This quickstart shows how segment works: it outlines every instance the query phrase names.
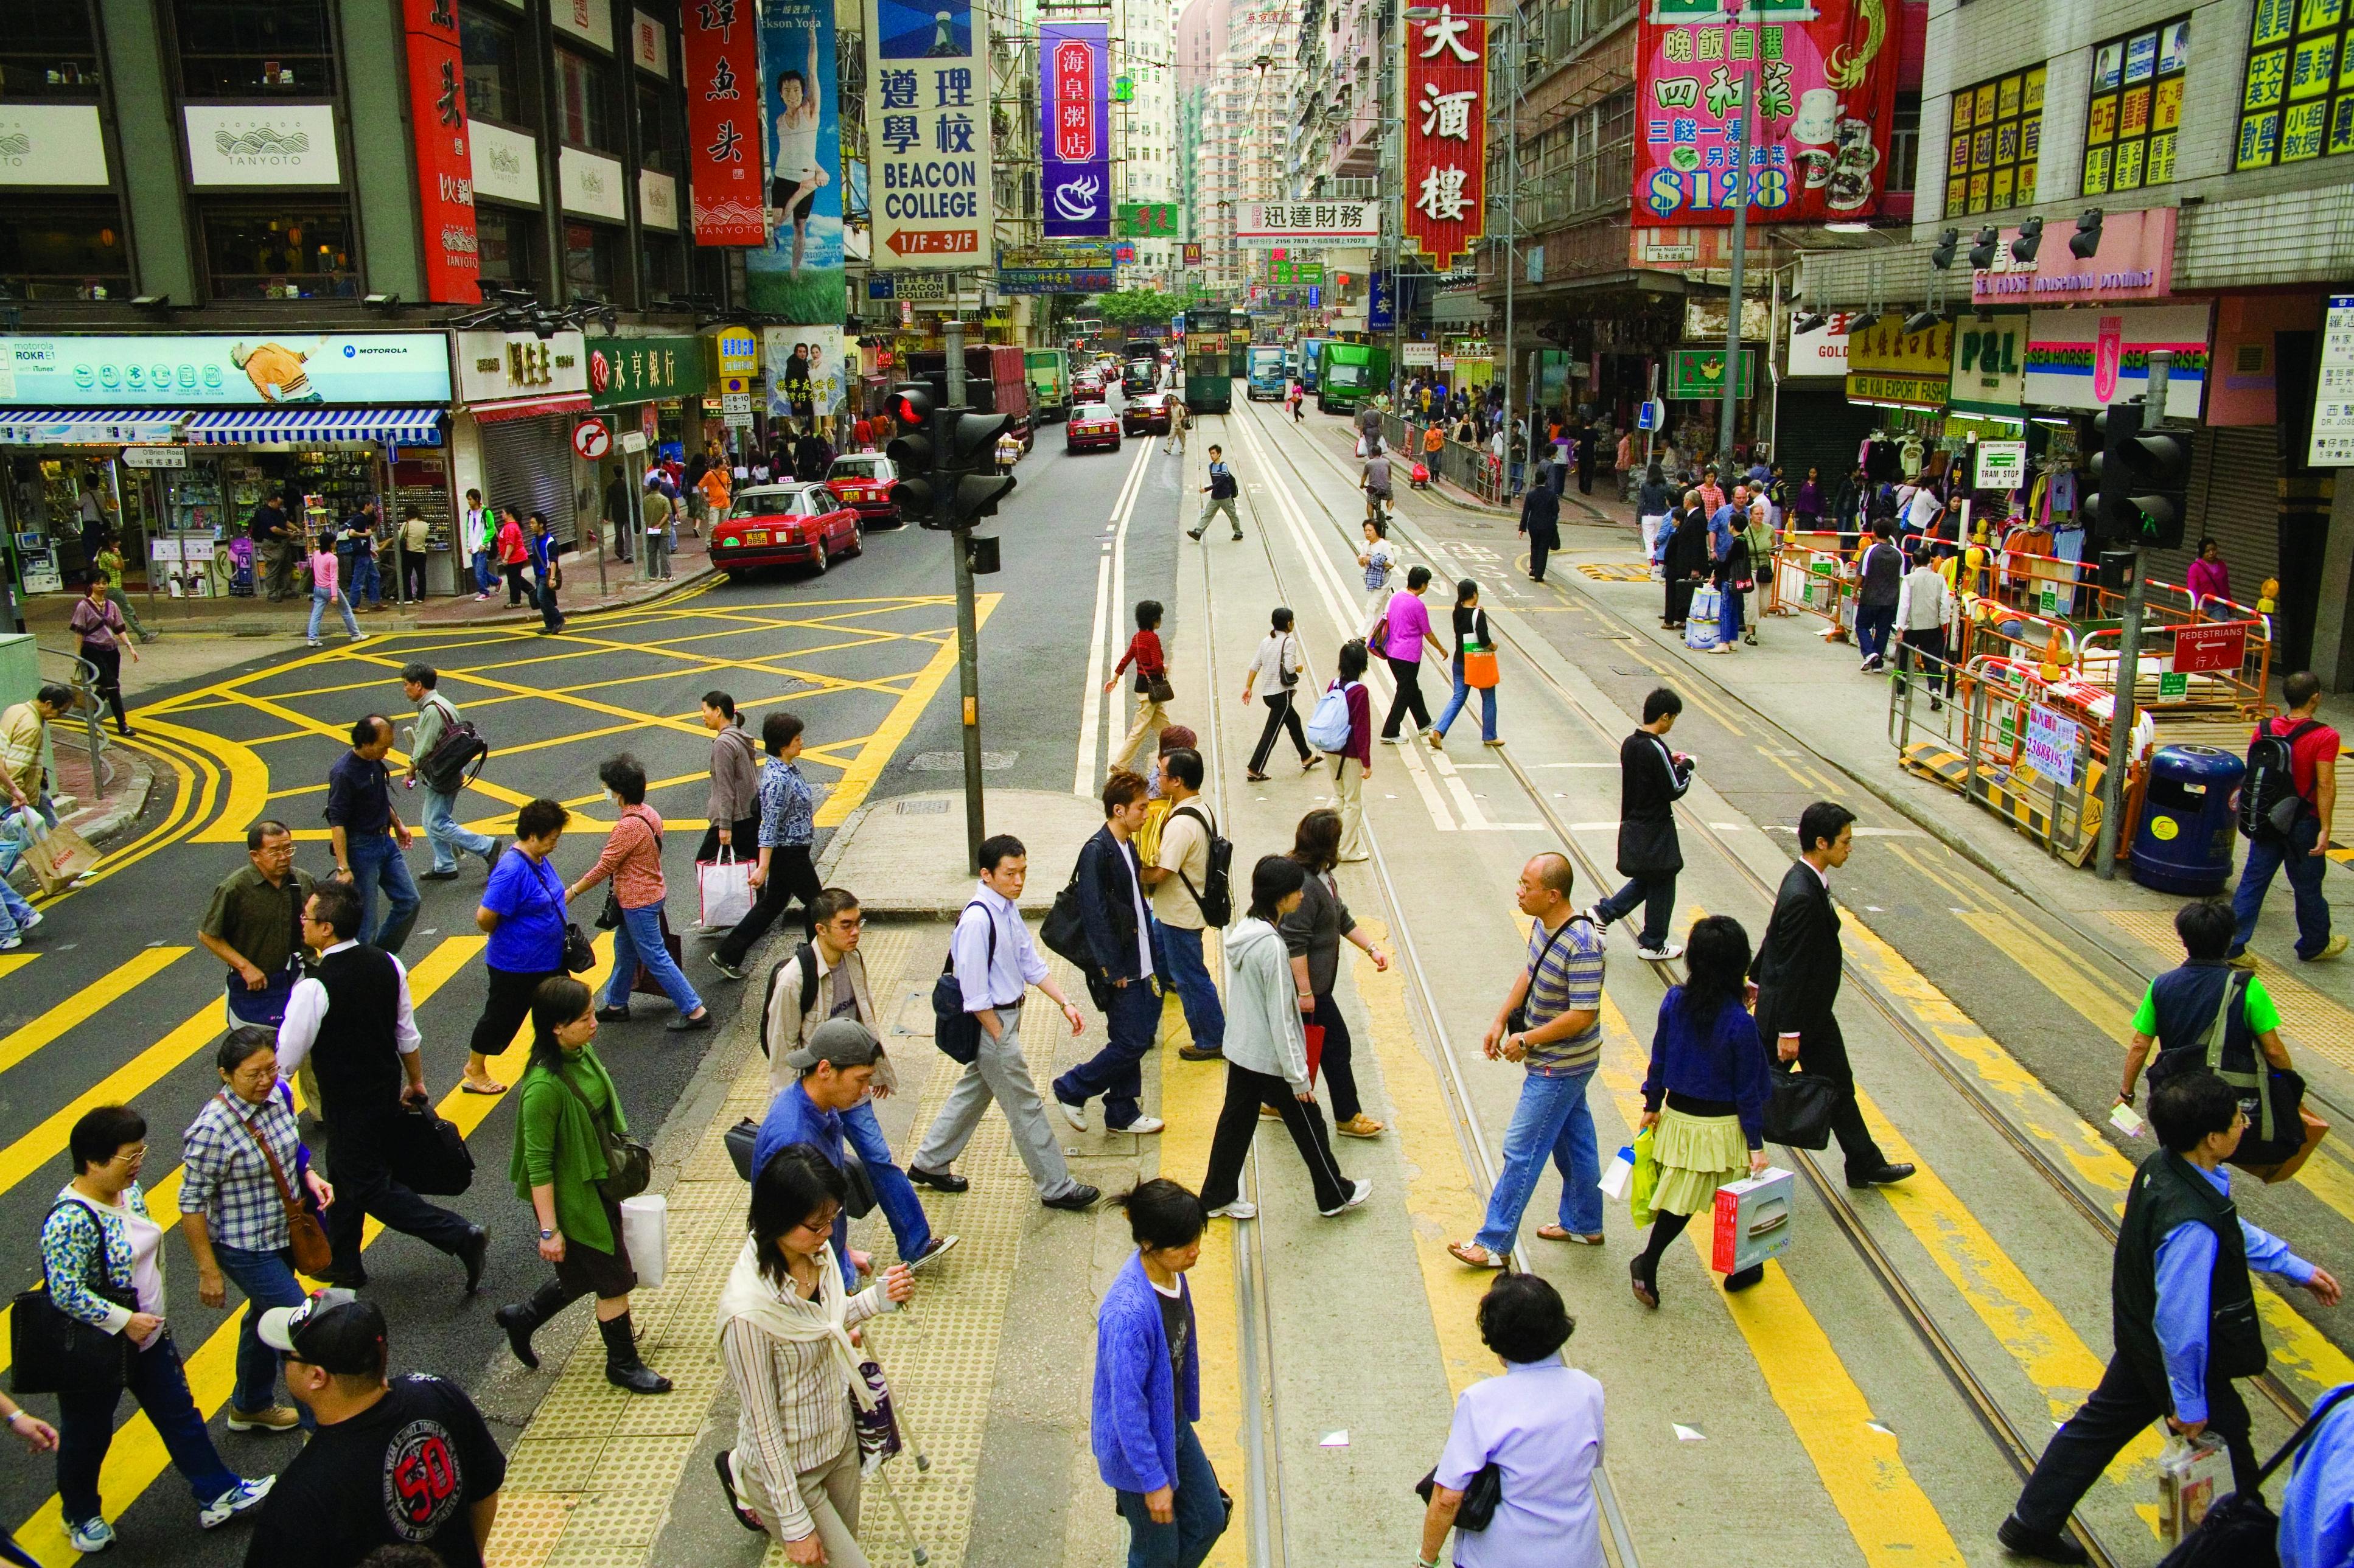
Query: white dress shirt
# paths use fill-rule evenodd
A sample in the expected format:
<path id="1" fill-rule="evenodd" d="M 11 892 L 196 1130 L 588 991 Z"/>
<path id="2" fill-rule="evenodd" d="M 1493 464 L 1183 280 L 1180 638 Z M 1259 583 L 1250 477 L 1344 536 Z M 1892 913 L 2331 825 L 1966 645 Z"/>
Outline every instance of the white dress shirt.
<path id="1" fill-rule="evenodd" d="M 971 902 L 979 904 L 983 918 L 975 920 L 970 906 L 960 916 L 952 940 L 953 967 L 968 1013 L 1016 1006 L 1022 1001 L 1028 986 L 1046 979 L 1048 968 L 1037 950 L 1017 907 L 984 883 L 979 883 Z M 991 953 L 992 927 L 995 932 L 994 957 Z"/>
<path id="2" fill-rule="evenodd" d="M 330 1004 L 323 985 L 316 977 L 306 976 L 293 986 L 276 1042 L 279 1074 L 291 1079 L 312 1051 Z M 413 1054 L 420 1048 L 421 1036 L 415 1024 L 408 975 L 398 958 L 387 955 L 396 971 L 397 991 L 395 1042 L 400 1054 Z M 354 940 L 334 943 L 321 952 L 321 959 L 359 945 Z"/>

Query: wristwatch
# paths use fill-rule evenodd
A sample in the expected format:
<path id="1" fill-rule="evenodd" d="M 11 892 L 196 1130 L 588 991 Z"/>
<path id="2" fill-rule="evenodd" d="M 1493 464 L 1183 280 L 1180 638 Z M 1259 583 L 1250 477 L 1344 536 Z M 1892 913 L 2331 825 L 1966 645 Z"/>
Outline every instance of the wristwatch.
<path id="1" fill-rule="evenodd" d="M 557 1233 L 553 1228 L 543 1228 L 538 1233 L 538 1238 L 543 1242 L 553 1239 Z"/>

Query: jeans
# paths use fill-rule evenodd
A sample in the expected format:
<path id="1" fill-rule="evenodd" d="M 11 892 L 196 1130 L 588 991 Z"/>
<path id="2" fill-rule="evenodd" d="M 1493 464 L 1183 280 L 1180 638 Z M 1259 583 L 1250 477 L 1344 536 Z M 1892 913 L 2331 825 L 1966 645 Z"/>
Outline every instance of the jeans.
<path id="1" fill-rule="evenodd" d="M 1664 947 L 1670 938 L 1676 885 L 1676 873 L 1634 876 L 1618 891 L 1592 908 L 1597 924 L 1606 926 L 1630 916 L 1638 904 L 1644 907 L 1645 916 L 1638 945 L 1655 951 Z"/>
<path id="2" fill-rule="evenodd" d="M 339 592 L 333 593 L 323 588 L 314 588 L 312 592 L 312 604 L 305 638 L 314 641 L 318 639 L 323 616 L 331 601 L 339 609 L 347 634 L 356 639 L 360 634 L 349 599 Z"/>
<path id="3" fill-rule="evenodd" d="M 1502 1163 L 1477 1243 L 1495 1255 L 1508 1254 L 1516 1242 L 1520 1221 L 1548 1155 L 1563 1176 L 1557 1223 L 1572 1234 L 1593 1234 L 1604 1230 L 1596 1129 L 1585 1097 L 1592 1067 L 1563 1073 L 1529 1072 L 1504 1139 Z"/>
<path id="4" fill-rule="evenodd" d="M 1155 927 L 1161 938 L 1170 981 L 1178 992 L 1194 1047 L 1204 1050 L 1222 1050 L 1225 1022 L 1221 1001 L 1204 958 L 1204 931 L 1159 922 Z"/>
<path id="5" fill-rule="evenodd" d="M 420 905 L 419 894 L 397 840 L 388 832 L 355 837 L 347 842 L 347 855 L 354 883 L 361 895 L 362 912 L 359 939 L 397 956 L 414 926 Z M 376 895 L 379 883 L 389 905 L 382 927 L 376 926 Z"/>
<path id="6" fill-rule="evenodd" d="M 240 1481 L 221 1460 L 191 1393 L 181 1358 L 168 1332 L 163 1332 L 132 1357 L 126 1388 L 150 1420 L 199 1505 L 209 1505 Z M 113 1417 L 122 1391 L 110 1390 L 58 1395 L 58 1482 L 61 1511 L 69 1527 L 103 1517 L 100 1484 L 101 1467 L 113 1439 Z"/>
<path id="7" fill-rule="evenodd" d="M 492 591 L 495 577 L 492 568 L 491 555 L 487 549 L 478 548 L 471 554 L 476 594 L 481 597 L 488 597 Z"/>
<path id="8" fill-rule="evenodd" d="M 2253 935 L 2261 911 L 2275 873 L 2285 870 L 2294 894 L 2295 910 L 2299 933 L 2295 950 L 2300 959 L 2312 959 L 2330 939 L 2330 911 L 2321 887 L 2327 858 L 2320 852 L 2318 818 L 2306 814 L 2296 825 L 2286 844 L 2272 839 L 2249 839 L 2243 874 L 2232 900 L 2237 923 L 2230 956 L 2239 956 Z"/>
<path id="9" fill-rule="evenodd" d="M 1720 633 L 1722 641 L 1728 644 L 1738 641 L 1742 634 L 1744 595 L 1728 585 L 1723 587 L 1721 594 Z"/>
<path id="10" fill-rule="evenodd" d="M 372 556 L 354 559 L 349 598 L 355 603 L 364 599 L 372 608 L 381 607 L 381 576 L 377 562 Z"/>
<path id="11" fill-rule="evenodd" d="M 1023 1008 L 1018 1003 L 996 1009 L 1002 1033 L 993 1041 L 984 1028 L 979 1039 L 976 1058 L 951 1086 L 923 1141 L 910 1160 L 910 1166 L 938 1174 L 947 1171 L 965 1148 L 992 1099 L 1007 1118 L 1013 1144 L 1043 1200 L 1063 1197 L 1077 1190 L 1024 1058 L 1018 1031 Z"/>
<path id="12" fill-rule="evenodd" d="M 933 1239 L 928 1217 L 911 1182 L 896 1164 L 870 1100 L 864 1100 L 841 1116 L 845 1142 L 865 1168 L 902 1261 L 919 1257 Z M 845 1270 L 849 1266 L 846 1249 L 838 1248 Z M 855 1286 L 846 1275 L 845 1285 Z"/>
<path id="13" fill-rule="evenodd" d="M 1156 1043 L 1161 1011 L 1161 997 L 1149 980 L 1131 980 L 1124 986 L 1113 987 L 1105 1011 L 1108 1042 L 1097 1054 L 1054 1080 L 1052 1087 L 1057 1102 L 1075 1107 L 1099 1094 L 1104 1097 L 1106 1128 L 1118 1132 L 1140 1117 L 1141 1072 L 1139 1065 L 1146 1051 Z"/>
<path id="14" fill-rule="evenodd" d="M 1226 1526 L 1226 1513 L 1216 1474 L 1194 1434 L 1193 1424 L 1181 1416 L 1176 1425 L 1176 1472 L 1173 1489 L 1174 1519 L 1168 1524 L 1153 1522 L 1143 1494 L 1121 1489 L 1116 1492 L 1116 1509 L 1130 1528 L 1128 1568 L 1196 1568 L 1204 1562 Z"/>
<path id="15" fill-rule="evenodd" d="M 459 853 L 477 854 L 490 863 L 493 840 L 459 825 L 454 817 L 455 794 L 445 794 L 424 789 L 423 823 L 432 850 L 432 871 L 439 873 L 455 871 Z"/>
<path id="16" fill-rule="evenodd" d="M 248 1298 L 249 1305 L 241 1324 L 236 1357 L 236 1381 L 231 1398 L 232 1409 L 250 1413 L 265 1412 L 276 1404 L 281 1353 L 260 1341 L 258 1330 L 260 1315 L 270 1308 L 298 1306 L 306 1296 L 292 1269 L 291 1248 L 252 1252 L 216 1243 L 214 1250 L 221 1273 Z M 316 1419 L 308 1406 L 295 1401 L 304 1431 L 316 1431 Z"/>
<path id="17" fill-rule="evenodd" d="M 1855 611 L 1855 630 L 1862 658 L 1867 661 L 1884 657 L 1889 635 L 1893 624 L 1895 607 L 1893 603 L 1885 605 L 1858 605 Z"/>
<path id="18" fill-rule="evenodd" d="M 1464 658 L 1458 653 L 1452 661 L 1452 690 L 1450 697 L 1433 728 L 1442 737 L 1467 704 L 1471 690 L 1467 683 Z M 1495 686 L 1479 689 L 1481 707 L 1482 741 L 1497 740 L 1497 703 Z"/>
<path id="19" fill-rule="evenodd" d="M 635 908 L 621 908 L 621 923 L 615 928 L 613 966 L 605 1001 L 609 1007 L 627 1007 L 638 966 L 642 962 L 682 1016 L 693 1014 L 704 1005 L 695 991 L 669 953 L 662 936 L 660 904 Z"/>

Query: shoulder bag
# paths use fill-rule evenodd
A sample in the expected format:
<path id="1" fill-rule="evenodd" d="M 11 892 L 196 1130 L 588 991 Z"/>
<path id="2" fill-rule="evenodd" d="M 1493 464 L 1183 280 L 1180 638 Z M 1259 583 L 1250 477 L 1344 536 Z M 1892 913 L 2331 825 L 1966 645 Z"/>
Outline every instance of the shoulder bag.
<path id="1" fill-rule="evenodd" d="M 404 1102 L 387 1126 L 384 1140 L 385 1162 L 396 1181 L 424 1196 L 459 1196 L 470 1188 L 475 1171 L 474 1158 L 461 1129 L 425 1103 Z"/>
<path id="2" fill-rule="evenodd" d="M 563 921 L 561 965 L 567 973 L 578 974 L 585 972 L 594 967 L 596 960 L 593 946 L 578 923 L 564 919 L 565 903 L 559 892 L 550 892 L 547 885 L 548 876 L 544 862 L 534 861 L 534 876 L 544 895 L 548 897 L 559 920 Z"/>
<path id="3" fill-rule="evenodd" d="M 950 950 L 932 991 L 936 1046 L 960 1065 L 970 1065 L 977 1059 L 981 1031 L 973 1014 L 964 1010 L 961 988 L 954 974 L 953 929 Z M 988 962 L 992 969 L 998 932 L 992 917 L 988 921 Z M 966 905 L 966 911 L 977 906 L 983 906 L 978 899 Z"/>
<path id="4" fill-rule="evenodd" d="M 12 1391 L 16 1394 L 119 1392 L 125 1386 L 133 1346 L 127 1335 L 110 1333 L 68 1314 L 57 1306 L 48 1289 L 46 1268 L 42 1284 L 16 1293 L 10 1312 Z M 49 1218 L 65 1206 L 83 1209 L 86 1221 L 99 1233 L 88 1288 L 95 1295 L 126 1309 L 136 1310 L 135 1293 L 111 1287 L 105 1274 L 103 1229 L 99 1220 L 76 1200 L 61 1199 L 49 1212 Z"/>
<path id="5" fill-rule="evenodd" d="M 581 1091 L 557 1069 L 552 1073 L 587 1113 L 596 1132 L 608 1170 L 606 1177 L 595 1183 L 601 1198 L 616 1204 L 644 1192 L 651 1181 L 651 1151 L 647 1145 L 614 1129 L 610 1118 L 599 1116 Z"/>
<path id="6" fill-rule="evenodd" d="M 1526 971 L 1530 986 L 1532 990 L 1545 959 L 1549 958 L 1554 945 L 1571 924 L 1587 919 L 1582 912 L 1573 916 L 1550 936 L 1543 948 Z M 1524 995 L 1522 1003 L 1510 1011 L 1506 1021 L 1506 1034 L 1523 1033 L 1530 1029 Z"/>
<path id="7" fill-rule="evenodd" d="M 1501 1466 L 1492 1460 L 1482 1466 L 1467 1482 L 1455 1520 L 1456 1530 L 1477 1532 L 1488 1529 L 1501 1500 Z M 1437 1485 L 1435 1467 L 1416 1485 L 1415 1491 L 1427 1504 Z"/>
<path id="8" fill-rule="evenodd" d="M 318 1277 L 333 1264 L 332 1247 L 318 1219 L 298 1198 L 286 1178 L 281 1165 L 267 1140 L 235 1106 L 229 1107 L 232 1116 L 262 1153 L 284 1209 L 289 1229 L 289 1245 L 295 1268 L 302 1274 Z"/>
<path id="9" fill-rule="evenodd" d="M 2302 1112 L 2306 1081 L 2296 1070 L 2272 1067 L 2250 1032 L 2251 1071 L 2231 1071 L 2222 1064 L 2230 1021 L 2236 1010 L 2244 1014 L 2247 973 L 2232 971 L 2202 1044 L 2206 1069 L 2257 1104 L 2246 1131 L 2228 1162 L 2258 1174 L 2282 1166 L 2306 1148 L 2308 1118 Z M 2274 1174 L 2264 1178 L 2269 1181 L 2283 1179 Z"/>

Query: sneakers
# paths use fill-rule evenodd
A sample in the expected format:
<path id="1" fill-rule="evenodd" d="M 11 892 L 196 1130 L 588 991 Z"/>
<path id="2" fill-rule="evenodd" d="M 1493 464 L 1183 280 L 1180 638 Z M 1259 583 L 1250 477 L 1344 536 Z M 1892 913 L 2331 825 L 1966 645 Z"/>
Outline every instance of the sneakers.
<path id="1" fill-rule="evenodd" d="M 228 1411 L 227 1428 L 234 1433 L 258 1430 L 281 1432 L 292 1429 L 300 1424 L 299 1413 L 290 1406 L 275 1405 L 258 1411 L 243 1411 L 232 1404 Z"/>
<path id="2" fill-rule="evenodd" d="M 274 1485 L 275 1476 L 266 1476 L 255 1480 L 243 1480 L 201 1509 L 199 1515 L 199 1526 L 206 1530 L 215 1529 L 237 1516 L 260 1505 Z"/>
<path id="3" fill-rule="evenodd" d="M 1638 958 L 1646 961 L 1663 962 L 1671 961 L 1681 957 L 1684 950 L 1683 944 L 1670 942 L 1659 947 L 1638 946 L 1635 952 Z"/>
<path id="4" fill-rule="evenodd" d="M 2345 953 L 2349 947 L 2349 939 L 2346 935 L 2338 935 L 2331 938 L 2321 949 L 2304 960 L 2307 962 L 2319 962 L 2336 959 Z"/>
<path id="5" fill-rule="evenodd" d="M 1162 1118 L 1141 1115 L 1137 1119 L 1123 1127 L 1107 1128 L 1112 1132 L 1146 1136 L 1160 1133 L 1164 1130 L 1166 1124 Z"/>
<path id="6" fill-rule="evenodd" d="M 1087 1126 L 1085 1103 L 1074 1104 L 1063 1100 L 1057 1096 L 1054 1102 L 1066 1120 L 1076 1130 L 1087 1131 Z"/>
<path id="7" fill-rule="evenodd" d="M 1335 1121 L 1332 1131 L 1343 1136 L 1363 1139 L 1377 1138 L 1385 1129 L 1384 1125 L 1362 1112 L 1345 1121 Z"/>
<path id="8" fill-rule="evenodd" d="M 2247 972 L 2253 972 L 2257 968 L 2257 960 L 2254 953 L 2244 951 L 2229 956 L 2225 961 L 2230 968 Z"/>
<path id="9" fill-rule="evenodd" d="M 1334 1217 L 1349 1210 L 1360 1206 L 1369 1198 L 1372 1189 L 1370 1179 L 1358 1179 L 1351 1182 L 1351 1193 L 1339 1206 L 1330 1209 L 1319 1210 L 1321 1217 Z"/>
<path id="10" fill-rule="evenodd" d="M 116 1537 L 112 1528 L 103 1518 L 95 1518 L 70 1526 L 69 1536 L 69 1543 L 78 1552 L 95 1553 L 111 1548 L 115 1542 Z"/>
<path id="11" fill-rule="evenodd" d="M 1256 1205 L 1246 1201 L 1237 1199 L 1224 1205 L 1207 1211 L 1207 1217 L 1212 1219 L 1225 1218 L 1238 1221 L 1246 1221 L 1256 1219 L 1257 1212 Z"/>
<path id="12" fill-rule="evenodd" d="M 4 937 L 0 937 L 0 951 L 7 951 L 21 948 L 23 944 L 23 937 L 12 931 Z"/>
<path id="13" fill-rule="evenodd" d="M 494 835 L 491 841 L 491 846 L 483 857 L 486 868 L 495 870 L 496 865 L 512 841 L 510 835 Z"/>

